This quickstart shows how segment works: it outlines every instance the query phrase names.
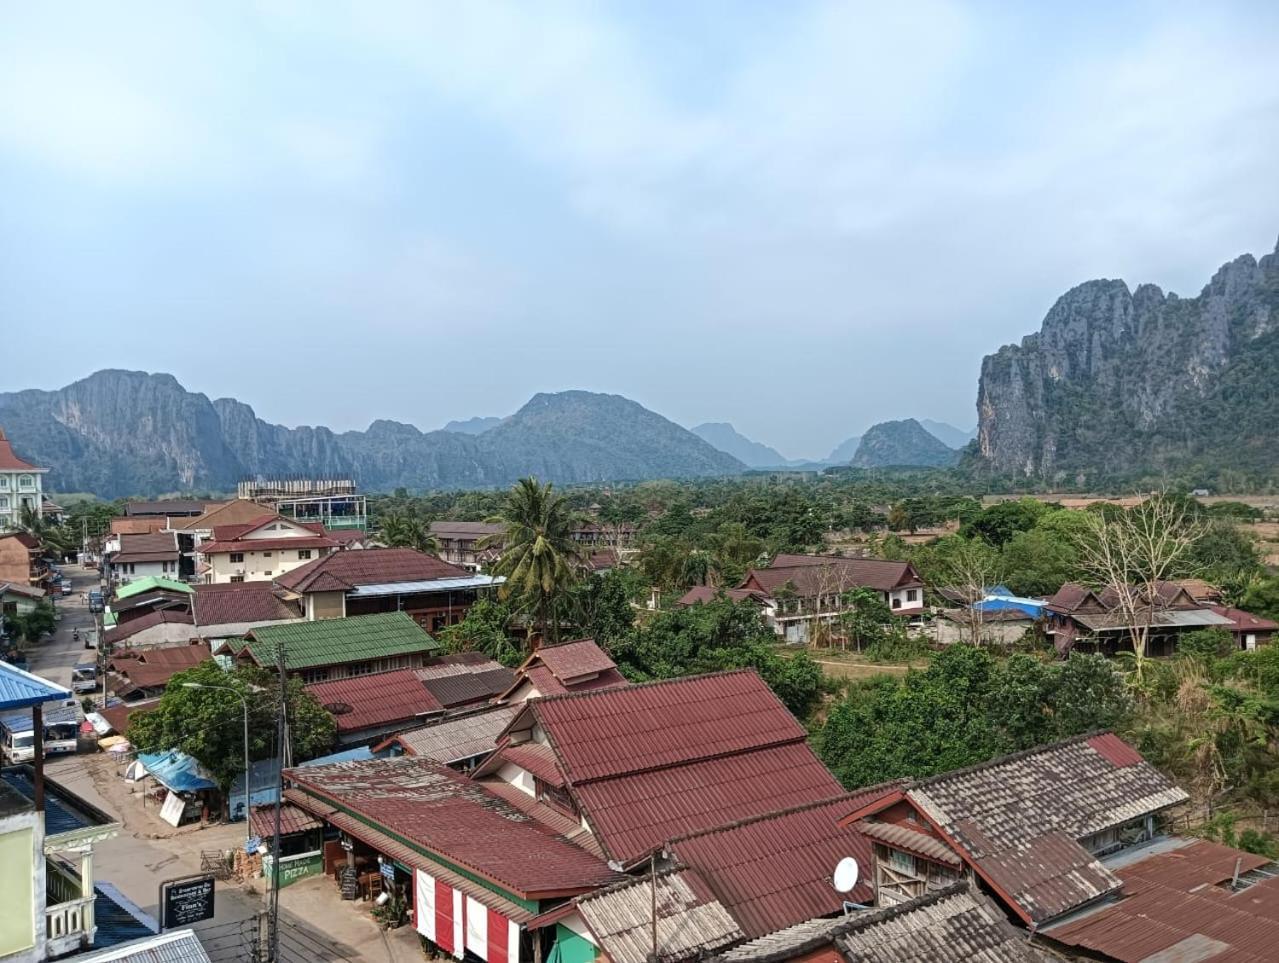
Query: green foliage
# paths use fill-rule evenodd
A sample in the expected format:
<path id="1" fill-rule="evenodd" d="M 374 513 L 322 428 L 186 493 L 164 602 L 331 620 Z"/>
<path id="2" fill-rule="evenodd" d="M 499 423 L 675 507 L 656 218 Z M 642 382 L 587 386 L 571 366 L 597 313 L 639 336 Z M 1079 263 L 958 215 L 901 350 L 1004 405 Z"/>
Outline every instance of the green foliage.
<path id="1" fill-rule="evenodd" d="M 1112 664 L 1097 656 L 1075 656 L 1063 663 L 1044 663 L 1023 654 L 1000 661 L 986 651 L 966 645 L 955 645 L 940 653 L 925 670 L 913 670 L 903 679 L 881 676 L 853 685 L 845 699 L 832 708 L 824 726 L 815 734 L 816 747 L 823 760 L 849 788 L 901 777 L 922 777 L 979 763 L 1001 755 L 1099 728 L 1120 726 L 1132 708 L 1121 677 Z"/>
<path id="2" fill-rule="evenodd" d="M 493 573 L 508 579 L 498 592 L 502 599 L 513 599 L 519 607 L 535 612 L 540 630 L 544 637 L 549 625 L 551 640 L 558 640 L 560 608 L 564 595 L 582 574 L 583 561 L 580 547 L 572 535 L 580 520 L 564 496 L 555 492 L 553 484 L 542 485 L 535 478 L 524 478 L 509 492 L 501 510 L 493 520 L 502 524 L 505 530 L 495 538 L 481 540 L 481 547 L 500 543 L 503 552 L 492 568 Z"/>
<path id="3" fill-rule="evenodd" d="M 446 627 L 436 634 L 449 653 L 469 651 L 480 652 L 508 667 L 518 666 L 524 657 L 507 631 L 512 615 L 509 604 L 487 598 L 479 598 L 468 610 L 462 621 Z"/>
<path id="4" fill-rule="evenodd" d="M 1228 657 L 1234 649 L 1234 639 L 1230 633 L 1222 629 L 1202 629 L 1180 635 L 1177 642 L 1177 656 L 1181 658 L 1196 659 L 1204 663 L 1211 663 L 1218 659 Z"/>
<path id="5" fill-rule="evenodd" d="M 1031 530 L 1050 509 L 1044 502 L 1030 498 L 1023 498 L 1011 501 L 1003 501 L 984 509 L 960 528 L 963 536 L 980 538 L 996 548 L 1002 547 L 1017 533 Z"/>
<path id="6" fill-rule="evenodd" d="M 572 615 L 572 621 L 581 635 L 592 638 L 607 651 L 626 638 L 634 628 L 635 612 L 632 603 L 638 588 L 634 572 L 615 569 L 583 581 L 570 592 L 566 607 Z"/>
<path id="7" fill-rule="evenodd" d="M 891 609 L 880 593 L 868 588 L 857 588 L 844 593 L 842 599 L 844 608 L 840 616 L 841 627 L 851 643 L 859 650 L 876 645 L 887 635 L 887 631 L 893 620 Z"/>
<path id="8" fill-rule="evenodd" d="M 774 634 L 764 623 L 757 607 L 745 603 L 737 604 L 725 599 L 704 604 L 660 612 L 613 646 L 612 655 L 622 672 L 633 681 L 648 681 L 739 668 L 755 668 L 795 716 L 804 719 L 817 707 L 824 686 L 820 667 L 804 653 L 779 654 Z"/>
<path id="9" fill-rule="evenodd" d="M 244 665 L 226 673 L 211 659 L 173 676 L 155 708 L 131 718 L 129 739 L 139 751 L 156 752 L 177 749 L 195 758 L 225 793 L 243 768 L 244 748 L 243 703 L 235 693 L 213 688 L 186 688 L 184 683 L 233 688 L 246 697 L 249 708 L 249 754 L 251 761 L 273 758 L 279 754 L 275 740 L 280 680 L 273 671 Z M 298 677 L 287 682 L 287 707 L 291 745 L 295 760 L 307 760 L 331 749 L 337 730 L 333 717 L 308 693 Z"/>
<path id="10" fill-rule="evenodd" d="M 381 516 L 378 532 L 379 541 L 388 547 L 399 547 L 408 548 L 427 553 L 434 553 L 438 551 L 438 542 L 430 531 L 429 521 L 422 515 L 410 509 L 390 511 Z"/>
<path id="11" fill-rule="evenodd" d="M 931 653 L 926 640 L 909 634 L 903 626 L 893 626 L 866 645 L 862 651 L 869 661 L 879 663 L 909 663 L 926 657 Z"/>
<path id="12" fill-rule="evenodd" d="M 29 612 L 9 615 L 5 617 L 11 635 L 17 640 L 30 644 L 38 643 L 43 637 L 54 632 L 56 625 L 56 615 L 53 605 L 47 600 L 41 600 Z"/>
<path id="13" fill-rule="evenodd" d="M 1076 580 L 1080 577 L 1078 554 L 1075 544 L 1051 531 L 1038 527 L 1014 534 L 1003 547 L 1001 566 L 1005 584 L 1017 595 L 1032 597 L 1051 595 L 1065 583 Z"/>

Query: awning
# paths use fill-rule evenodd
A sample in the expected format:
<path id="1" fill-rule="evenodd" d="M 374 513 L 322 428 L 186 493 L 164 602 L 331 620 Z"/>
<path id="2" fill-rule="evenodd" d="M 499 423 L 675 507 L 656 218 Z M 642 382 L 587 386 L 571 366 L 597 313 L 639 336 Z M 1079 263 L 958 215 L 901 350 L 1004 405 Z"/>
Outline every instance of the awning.
<path id="1" fill-rule="evenodd" d="M 358 586 L 348 593 L 348 597 L 370 597 L 418 594 L 467 589 L 485 588 L 500 585 L 505 582 L 505 577 L 482 575 L 475 575 L 470 577 L 391 583 L 378 583 Z"/>
<path id="2" fill-rule="evenodd" d="M 148 754 L 140 753 L 137 758 L 147 772 L 159 782 L 174 792 L 192 792 L 217 789 L 216 783 L 207 777 L 197 761 L 184 753 L 174 750 L 167 753 Z"/>

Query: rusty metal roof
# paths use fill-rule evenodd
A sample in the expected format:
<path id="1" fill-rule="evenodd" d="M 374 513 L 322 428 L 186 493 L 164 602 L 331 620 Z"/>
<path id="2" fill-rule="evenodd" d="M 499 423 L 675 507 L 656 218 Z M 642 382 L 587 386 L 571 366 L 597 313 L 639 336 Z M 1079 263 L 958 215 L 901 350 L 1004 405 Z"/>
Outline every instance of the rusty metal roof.
<path id="1" fill-rule="evenodd" d="M 1239 961 L 1243 963 L 1260 963 L 1277 959 L 1279 939 L 1279 867 L 1266 858 L 1203 840 L 1173 839 L 1151 845 L 1144 857 L 1107 860 L 1123 883 L 1123 899 L 1081 912 L 1041 930 L 1043 935 L 1059 943 L 1099 953 L 1117 960 Z M 1230 888 L 1237 867 L 1244 887 L 1238 890 Z"/>
<path id="2" fill-rule="evenodd" d="M 286 778 L 304 792 L 355 817 L 380 832 L 399 837 L 431 858 L 444 860 L 527 900 L 577 894 L 617 880 L 605 863 L 555 833 L 474 782 L 430 759 L 405 756 L 396 758 L 287 769 Z M 291 795 L 291 801 L 310 807 Z"/>
<path id="3" fill-rule="evenodd" d="M 595 675 L 617 667 L 615 663 L 592 639 L 582 639 L 551 645 L 543 645 L 534 652 L 530 659 L 547 667 L 559 680 L 567 685 L 584 676 Z"/>
<path id="4" fill-rule="evenodd" d="M 411 723 L 421 715 L 444 712 L 444 707 L 417 677 L 414 669 L 401 669 L 306 685 L 306 690 L 334 716 L 340 734 L 366 729 L 389 726 L 398 723 Z"/>
<path id="5" fill-rule="evenodd" d="M 656 960 L 679 961 L 745 938 L 736 922 L 698 873 L 685 867 L 657 874 L 656 882 L 657 937 Z M 579 899 L 577 903 L 578 910 L 611 963 L 645 963 L 653 957 L 654 880 L 642 877 Z"/>
<path id="6" fill-rule="evenodd" d="M 287 835 L 321 828 L 322 824 L 309 813 L 295 805 L 285 802 L 280 807 L 281 835 Z M 275 827 L 275 805 L 254 805 L 250 811 L 250 824 L 252 833 L 264 839 L 273 837 Z"/>
<path id="7" fill-rule="evenodd" d="M 868 874 L 847 897 L 834 890 L 829 879 L 839 860 L 853 856 L 863 868 L 871 865 L 871 848 L 867 839 L 855 828 L 840 828 L 839 821 L 844 814 L 897 790 L 900 785 L 892 783 L 769 814 L 673 840 L 670 847 L 677 861 L 698 871 L 709 883 L 748 937 L 755 937 L 818 916 L 839 912 L 844 899 L 865 903 L 874 897 Z"/>

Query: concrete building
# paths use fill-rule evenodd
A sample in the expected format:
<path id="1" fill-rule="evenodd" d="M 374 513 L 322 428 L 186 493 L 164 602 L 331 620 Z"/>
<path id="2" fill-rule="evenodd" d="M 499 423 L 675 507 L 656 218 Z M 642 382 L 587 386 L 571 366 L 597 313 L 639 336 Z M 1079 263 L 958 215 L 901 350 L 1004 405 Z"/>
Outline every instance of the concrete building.
<path id="1" fill-rule="evenodd" d="M 29 508 L 39 517 L 43 516 L 44 507 L 43 486 L 43 474 L 49 470 L 32 464 L 17 456 L 1 428 L 0 431 L 0 532 L 15 527 L 23 508 Z"/>

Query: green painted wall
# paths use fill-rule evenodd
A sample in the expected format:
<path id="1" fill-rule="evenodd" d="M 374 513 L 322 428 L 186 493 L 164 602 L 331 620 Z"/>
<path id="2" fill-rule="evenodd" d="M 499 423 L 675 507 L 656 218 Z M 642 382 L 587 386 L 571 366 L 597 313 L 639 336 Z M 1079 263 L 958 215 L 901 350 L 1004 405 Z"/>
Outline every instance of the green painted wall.
<path id="1" fill-rule="evenodd" d="M 547 963 L 593 963 L 596 959 L 596 948 L 586 939 L 562 924 L 556 924 L 556 942 Z"/>
<path id="2" fill-rule="evenodd" d="M 33 829 L 25 828 L 0 835 L 0 896 L 0 957 L 35 946 L 34 921 L 34 887 L 35 869 L 32 865 L 34 848 Z"/>

